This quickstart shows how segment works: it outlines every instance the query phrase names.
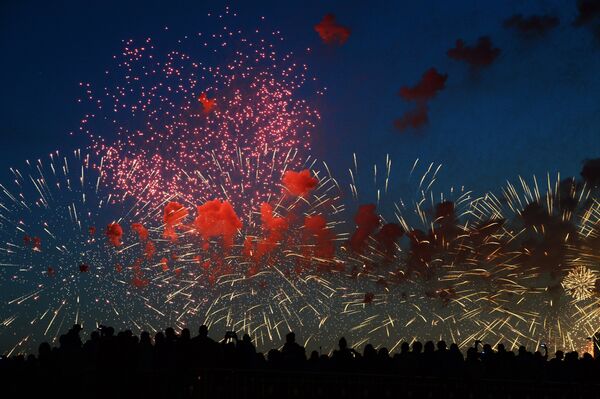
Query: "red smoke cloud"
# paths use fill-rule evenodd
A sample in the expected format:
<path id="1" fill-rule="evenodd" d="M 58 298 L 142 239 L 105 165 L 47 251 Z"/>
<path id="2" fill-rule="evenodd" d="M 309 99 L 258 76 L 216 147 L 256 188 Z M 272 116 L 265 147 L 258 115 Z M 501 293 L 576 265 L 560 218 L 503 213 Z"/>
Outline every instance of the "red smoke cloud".
<path id="1" fill-rule="evenodd" d="M 420 81 L 413 87 L 402 87 L 400 90 L 399 95 L 407 101 L 426 102 L 433 98 L 438 92 L 444 89 L 448 76 L 447 74 L 441 74 L 434 68 L 429 68 L 422 76 Z"/>
<path id="2" fill-rule="evenodd" d="M 55 271 L 54 268 L 50 267 L 47 268 L 47 273 L 49 277 L 53 277 L 55 275 Z"/>
<path id="3" fill-rule="evenodd" d="M 435 97 L 437 93 L 445 88 L 445 84 L 449 75 L 440 73 L 434 68 L 429 68 L 422 76 L 419 82 L 413 87 L 406 86 L 401 88 L 399 92 L 400 97 L 408 101 L 416 102 L 416 108 L 405 113 L 402 117 L 395 120 L 394 125 L 398 130 L 402 131 L 408 128 L 418 128 L 428 123 L 428 102 Z"/>
<path id="4" fill-rule="evenodd" d="M 144 280 L 141 276 L 135 275 L 134 276 L 132 279 L 132 285 L 136 287 L 137 288 L 143 288 L 149 285 L 149 280 L 145 279 Z"/>
<path id="5" fill-rule="evenodd" d="M 326 220 L 322 215 L 306 216 L 304 223 L 305 238 L 308 243 L 313 242 L 314 246 L 312 251 L 312 255 L 319 258 L 328 259 L 334 258 L 335 248 L 333 241 L 333 236 L 326 225 Z"/>
<path id="6" fill-rule="evenodd" d="M 350 248 L 357 253 L 362 253 L 368 237 L 378 229 L 381 223 L 381 220 L 379 216 L 376 212 L 376 205 L 372 204 L 367 204 L 359 206 L 359 207 L 354 219 L 357 226 L 355 231 L 349 240 Z"/>
<path id="7" fill-rule="evenodd" d="M 89 270 L 89 266 L 85 264 L 80 264 L 79 266 L 79 270 L 81 273 L 88 272 Z"/>
<path id="8" fill-rule="evenodd" d="M 132 230 L 133 230 L 137 233 L 140 240 L 142 241 L 146 241 L 149 237 L 149 233 L 147 229 L 140 223 L 133 223 L 131 226 Z"/>
<path id="9" fill-rule="evenodd" d="M 486 36 L 479 38 L 476 45 L 472 46 L 466 46 L 464 41 L 461 39 L 456 40 L 456 47 L 447 51 L 448 56 L 453 59 L 466 62 L 474 67 L 483 67 L 488 66 L 493 63 L 495 59 L 500 55 L 500 48 L 494 48 L 490 38 Z"/>
<path id="10" fill-rule="evenodd" d="M 109 241 L 116 247 L 118 247 L 122 245 L 122 241 L 123 231 L 122 227 L 117 223 L 112 223 L 107 226 L 106 233 L 106 235 Z"/>
<path id="11" fill-rule="evenodd" d="M 169 202 L 164 209 L 164 214 L 163 221 L 165 225 L 163 235 L 164 238 L 168 238 L 172 241 L 176 241 L 177 237 L 176 228 L 180 227 L 183 220 L 188 214 L 188 210 L 182 205 L 176 202 Z"/>
<path id="12" fill-rule="evenodd" d="M 201 93 L 198 99 L 200 103 L 201 103 L 203 108 L 203 113 L 208 114 L 215 108 L 216 104 L 216 99 L 209 99 L 206 94 L 205 92 Z"/>
<path id="13" fill-rule="evenodd" d="M 164 256 L 161 260 L 161 263 L 162 271 L 165 272 L 169 270 L 168 261 L 169 260 L 165 257 Z"/>
<path id="14" fill-rule="evenodd" d="M 230 247 L 233 243 L 233 238 L 237 232 L 243 226 L 230 203 L 226 201 L 213 200 L 197 207 L 198 215 L 194 221 L 194 226 L 202 238 L 207 240 L 213 237 L 222 237 L 224 247 Z"/>
<path id="15" fill-rule="evenodd" d="M 375 236 L 375 240 L 376 240 L 380 248 L 384 253 L 389 260 L 391 260 L 396 250 L 396 242 L 402 237 L 404 233 L 404 229 L 398 224 L 394 223 L 385 224 Z"/>
<path id="16" fill-rule="evenodd" d="M 406 233 L 410 240 L 410 244 L 409 257 L 407 263 L 407 274 L 410 275 L 413 271 L 421 274 L 426 278 L 430 278 L 433 271 L 429 269 L 429 266 L 433 257 L 434 249 L 430 235 L 418 229 Z"/>
<path id="17" fill-rule="evenodd" d="M 283 177 L 282 182 L 284 186 L 292 195 L 297 196 L 305 196 L 317 187 L 318 181 L 315 177 L 312 176 L 310 170 L 306 169 L 299 172 L 291 171 L 286 171 Z"/>
<path id="18" fill-rule="evenodd" d="M 409 128 L 417 129 L 425 125 L 429 122 L 428 113 L 428 109 L 426 105 L 420 105 L 415 109 L 407 112 L 403 114 L 403 116 L 399 118 L 394 121 L 394 127 L 399 130 L 403 131 Z"/>
<path id="19" fill-rule="evenodd" d="M 38 237 L 31 237 L 27 235 L 23 235 L 23 243 L 26 247 L 27 246 L 31 245 L 33 251 L 41 252 L 41 239 Z"/>
<path id="20" fill-rule="evenodd" d="M 31 245 L 33 251 L 41 252 L 41 239 L 38 237 L 31 237 L 27 235 L 23 235 L 23 243 L 26 247 L 27 246 Z"/>
<path id="21" fill-rule="evenodd" d="M 593 21 L 600 18 L 600 3 L 596 0 L 578 0 L 577 4 L 578 14 L 573 24 L 575 26 L 582 26 L 588 24 Z"/>
<path id="22" fill-rule="evenodd" d="M 33 237 L 32 239 L 33 243 L 33 250 L 36 251 L 41 252 L 41 248 L 42 244 L 41 238 L 37 237 Z"/>
<path id="23" fill-rule="evenodd" d="M 514 28 L 522 35 L 527 37 L 536 36 L 543 36 L 548 31 L 558 26 L 560 21 L 557 17 L 549 15 L 534 15 L 527 17 L 525 17 L 520 14 L 515 14 L 510 18 L 505 20 L 503 24 L 504 28 Z"/>
<path id="24" fill-rule="evenodd" d="M 273 210 L 271 205 L 267 203 L 263 203 L 261 206 L 261 218 L 262 226 L 267 235 L 264 239 L 259 242 L 256 251 L 255 257 L 259 259 L 263 256 L 274 250 L 277 245 L 282 239 L 284 234 L 288 227 L 288 219 L 281 217 L 275 217 L 273 214 Z"/>
<path id="25" fill-rule="evenodd" d="M 149 241 L 146 244 L 144 252 L 146 259 L 151 259 L 154 255 L 156 251 L 156 248 L 153 242 Z"/>
<path id="26" fill-rule="evenodd" d="M 377 229 L 381 226 L 381 218 L 376 212 L 376 206 L 373 204 L 366 204 L 360 206 L 356 214 L 354 219 L 357 226 L 355 231 L 349 241 L 349 245 L 352 251 L 359 253 L 363 253 L 369 237 L 373 237 L 379 250 L 383 252 L 388 260 L 392 258 L 396 249 L 395 243 L 404 235 L 404 230 L 399 224 L 391 223 L 386 224 L 376 233 Z"/>
<path id="27" fill-rule="evenodd" d="M 149 280 L 143 278 L 143 273 L 141 267 L 142 259 L 138 257 L 132 267 L 134 275 L 132 279 L 132 285 L 138 288 L 142 288 L 147 286 L 149 284 Z"/>
<path id="28" fill-rule="evenodd" d="M 445 201 L 440 203 L 436 204 L 435 211 L 435 234 L 434 238 L 438 246 L 447 247 L 454 239 L 458 235 L 457 218 L 455 212 L 455 204 L 451 201 Z"/>
<path id="29" fill-rule="evenodd" d="M 96 227 L 92 226 L 91 225 L 88 229 L 88 232 L 90 236 L 94 236 L 96 232 Z"/>
<path id="30" fill-rule="evenodd" d="M 345 43 L 348 39 L 351 32 L 349 28 L 338 24 L 335 20 L 335 15 L 330 13 L 325 15 L 323 19 L 316 25 L 314 27 L 315 30 L 319 35 L 325 44 L 332 45 L 337 44 L 341 45 Z"/>

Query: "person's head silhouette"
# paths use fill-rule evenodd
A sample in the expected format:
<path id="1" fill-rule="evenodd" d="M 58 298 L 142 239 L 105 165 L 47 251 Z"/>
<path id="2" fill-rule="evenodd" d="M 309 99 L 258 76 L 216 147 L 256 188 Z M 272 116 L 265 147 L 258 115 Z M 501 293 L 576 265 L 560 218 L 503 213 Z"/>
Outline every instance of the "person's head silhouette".
<path id="1" fill-rule="evenodd" d="M 181 339 L 185 341 L 189 340 L 190 338 L 190 332 L 188 328 L 184 328 L 181 332 Z"/>
<path id="2" fill-rule="evenodd" d="M 345 350 L 347 347 L 347 342 L 345 338 L 343 336 L 339 341 L 339 347 L 341 350 Z"/>
<path id="3" fill-rule="evenodd" d="M 289 332 L 286 336 L 286 342 L 290 344 L 296 343 L 295 342 L 295 333 L 291 332 Z"/>
<path id="4" fill-rule="evenodd" d="M 403 342 L 401 345 L 401 353 L 405 353 L 409 352 L 410 348 L 408 342 Z"/>
<path id="5" fill-rule="evenodd" d="M 412 352 L 419 353 L 422 351 L 422 346 L 421 342 L 417 341 L 414 341 L 412 345 Z"/>
<path id="6" fill-rule="evenodd" d="M 203 338 L 206 338 L 208 334 L 208 327 L 205 325 L 201 325 L 199 328 L 198 335 Z"/>
<path id="7" fill-rule="evenodd" d="M 172 327 L 168 327 L 165 331 L 166 338 L 169 340 L 173 340 L 176 339 L 176 334 L 173 328 Z"/>
<path id="8" fill-rule="evenodd" d="M 426 353 L 430 353 L 434 351 L 434 345 L 432 341 L 427 341 L 424 346 L 424 352 Z"/>
<path id="9" fill-rule="evenodd" d="M 150 334 L 146 331 L 143 331 L 140 336 L 140 343 L 145 344 L 143 345 L 151 344 Z"/>
<path id="10" fill-rule="evenodd" d="M 244 334 L 242 339 L 243 343 L 247 344 L 251 344 L 252 339 L 251 338 L 248 334 Z"/>

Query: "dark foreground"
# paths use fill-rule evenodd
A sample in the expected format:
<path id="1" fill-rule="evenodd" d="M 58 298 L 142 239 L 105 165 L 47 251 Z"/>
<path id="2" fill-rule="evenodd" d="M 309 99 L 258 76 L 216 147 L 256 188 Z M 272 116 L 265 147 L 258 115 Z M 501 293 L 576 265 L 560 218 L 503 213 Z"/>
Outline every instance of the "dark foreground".
<path id="1" fill-rule="evenodd" d="M 42 344 L 37 355 L 5 357 L 0 362 L 0 398 L 42 397 L 49 398 L 79 397 L 84 398 L 156 398 L 380 398 L 600 398 L 600 362 L 587 354 L 580 358 L 576 352 L 558 353 L 549 361 L 545 353 L 528 351 L 523 347 L 516 353 L 506 350 L 500 345 L 494 351 L 490 346 L 477 343 L 463 355 L 454 344 L 447 348 L 445 342 L 402 344 L 400 352 L 391 356 L 385 348 L 376 350 L 368 344 L 361 354 L 348 347 L 342 337 L 339 347 L 328 355 L 312 352 L 307 358 L 304 347 L 296 343 L 294 334 L 288 334 L 286 343 L 281 349 L 272 349 L 265 355 L 257 353 L 249 335 L 239 339 L 231 333 L 219 343 L 208 337 L 208 330 L 203 326 L 194 338 L 185 328 L 179 335 L 172 329 L 157 333 L 153 341 L 147 332 L 138 337 L 127 331 L 115 335 L 110 327 L 93 332 L 89 340 L 82 344 L 79 327 L 75 326 L 60 338 L 59 347 Z"/>

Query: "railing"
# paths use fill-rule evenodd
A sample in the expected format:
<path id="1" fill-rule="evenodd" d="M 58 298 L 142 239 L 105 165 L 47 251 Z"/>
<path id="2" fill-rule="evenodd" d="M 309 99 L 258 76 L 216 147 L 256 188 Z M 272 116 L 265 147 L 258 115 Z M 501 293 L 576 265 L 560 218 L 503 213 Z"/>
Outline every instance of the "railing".
<path id="1" fill-rule="evenodd" d="M 558 383 L 523 381 L 450 379 L 415 377 L 409 378 L 391 374 L 323 373 L 299 371 L 241 370 L 202 370 L 194 386 L 194 398 L 234 398 L 238 399 L 253 398 L 346 398 L 350 399 L 359 398 L 407 398 L 411 399 L 424 398 L 472 399 L 521 398 L 535 399 L 566 398 L 600 398 L 600 379 L 586 383 Z"/>
<path id="2" fill-rule="evenodd" d="M 416 377 L 407 377 L 396 374 L 315 372 L 301 370 L 227 369 L 206 369 L 191 373 L 168 369 L 161 372 L 146 372 L 121 370 L 117 368 L 100 370 L 75 370 L 68 373 L 58 372 L 31 373 L 26 370 L 14 370 L 9 373 L 0 373 L 0 398 L 37 397 L 65 397 L 65 393 L 76 394 L 77 398 L 97 397 L 108 398 L 119 397 L 148 399 L 153 398 L 204 398 L 217 399 L 224 398 L 247 399 L 263 398 L 268 399 L 304 398 L 311 399 L 359 399 L 370 398 L 385 399 L 389 398 L 400 399 L 549 399 L 554 398 L 569 399 L 600 398 L 600 377 L 584 383 L 554 383 L 539 381 L 472 379 L 465 378 L 455 379 Z"/>

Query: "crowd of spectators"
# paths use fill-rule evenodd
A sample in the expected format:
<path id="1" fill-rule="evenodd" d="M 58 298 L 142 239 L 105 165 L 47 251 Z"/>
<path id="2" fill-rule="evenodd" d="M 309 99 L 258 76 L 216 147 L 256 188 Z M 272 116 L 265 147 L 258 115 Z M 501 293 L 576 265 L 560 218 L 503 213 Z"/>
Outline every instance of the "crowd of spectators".
<path id="1" fill-rule="evenodd" d="M 600 370 L 600 362 L 586 352 L 581 356 L 576 352 L 557 352 L 549 358 L 547 349 L 543 346 L 533 353 L 521 345 L 516 353 L 499 344 L 495 348 L 477 341 L 463 353 L 456 344 L 447 345 L 444 341 L 402 343 L 397 352 L 392 354 L 384 347 L 376 348 L 370 344 L 365 345 L 361 353 L 349 346 L 345 339 L 341 337 L 337 348 L 328 353 L 308 352 L 298 343 L 294 333 L 287 334 L 285 344 L 278 349 L 272 349 L 265 353 L 258 352 L 249 334 L 238 337 L 235 332 L 228 332 L 221 341 L 210 339 L 207 326 L 201 326 L 194 337 L 187 328 L 178 333 L 172 328 L 157 332 L 153 337 L 146 331 L 138 337 L 128 330 L 117 333 L 110 327 L 104 327 L 92 332 L 88 341 L 82 342 L 80 326 L 76 325 L 60 337 L 57 347 L 42 343 L 37 354 L 3 357 L 0 361 L 0 379 L 3 387 L 16 393 L 23 389 L 37 393 L 46 393 L 54 389 L 61 394 L 70 387 L 89 390 L 107 395 L 116 391 L 130 395 L 143 394 L 147 397 L 188 397 L 204 383 L 224 383 L 216 379 L 201 379 L 205 372 L 210 371 L 213 377 L 233 370 L 259 372 L 263 375 L 308 375 L 331 376 L 339 381 L 340 376 L 372 375 L 400 379 L 427 379 L 431 381 L 461 381 L 465 384 L 487 380 L 524 381 L 538 384 L 553 383 L 568 384 L 595 383 Z M 27 384 L 33 380 L 40 384 Z"/>

